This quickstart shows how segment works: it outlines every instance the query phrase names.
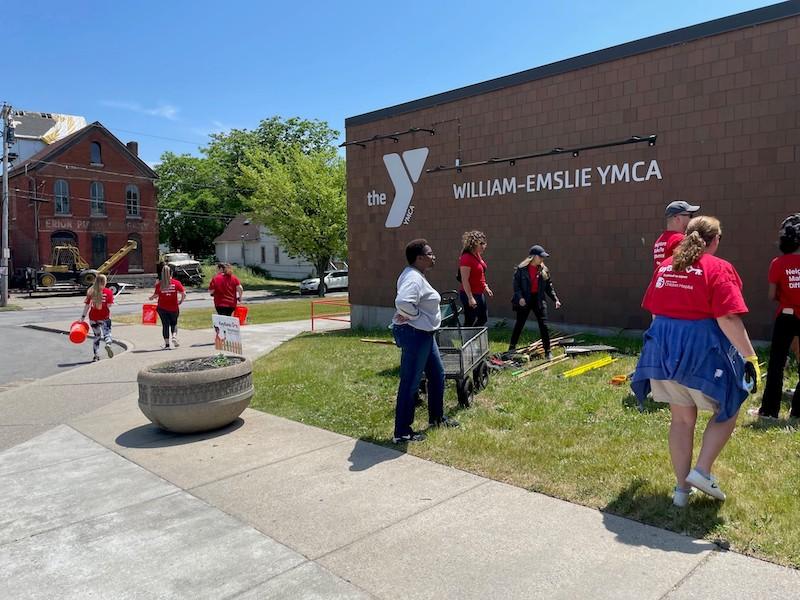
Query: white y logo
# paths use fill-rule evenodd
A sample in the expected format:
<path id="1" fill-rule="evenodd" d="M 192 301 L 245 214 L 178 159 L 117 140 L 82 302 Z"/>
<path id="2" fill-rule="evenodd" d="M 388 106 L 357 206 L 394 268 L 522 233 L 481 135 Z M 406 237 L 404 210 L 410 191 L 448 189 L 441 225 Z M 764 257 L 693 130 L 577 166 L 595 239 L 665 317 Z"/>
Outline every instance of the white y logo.
<path id="1" fill-rule="evenodd" d="M 418 181 L 429 152 L 429 148 L 419 148 L 403 152 L 402 157 L 396 153 L 384 155 L 383 159 L 390 177 L 395 189 L 395 196 L 385 223 L 386 228 L 395 228 L 402 225 L 413 195 L 413 184 Z"/>

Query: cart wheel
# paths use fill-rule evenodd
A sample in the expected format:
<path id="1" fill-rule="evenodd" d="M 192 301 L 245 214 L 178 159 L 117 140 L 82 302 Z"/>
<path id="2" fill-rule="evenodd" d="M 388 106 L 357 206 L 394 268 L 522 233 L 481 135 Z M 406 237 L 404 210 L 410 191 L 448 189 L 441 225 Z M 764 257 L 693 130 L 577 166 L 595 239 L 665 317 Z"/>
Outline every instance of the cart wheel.
<path id="1" fill-rule="evenodd" d="M 465 378 L 457 381 L 457 394 L 459 405 L 465 407 L 469 407 L 473 397 L 473 383 L 471 377 L 465 377 Z"/>
<path id="2" fill-rule="evenodd" d="M 486 362 L 484 361 L 479 364 L 479 366 L 473 370 L 474 386 L 476 391 L 484 389 L 488 386 L 489 380 L 489 368 Z"/>

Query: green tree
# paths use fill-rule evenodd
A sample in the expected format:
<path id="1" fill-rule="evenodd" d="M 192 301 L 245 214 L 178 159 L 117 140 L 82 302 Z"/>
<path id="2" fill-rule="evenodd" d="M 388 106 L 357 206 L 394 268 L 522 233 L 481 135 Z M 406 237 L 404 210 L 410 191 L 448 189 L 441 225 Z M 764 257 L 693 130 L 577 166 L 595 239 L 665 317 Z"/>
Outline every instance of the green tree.
<path id="1" fill-rule="evenodd" d="M 214 255 L 213 240 L 222 233 L 231 216 L 241 211 L 241 200 L 237 199 L 237 207 L 226 203 L 220 192 L 222 179 L 219 169 L 215 163 L 205 158 L 167 152 L 162 155 L 160 164 L 155 169 L 159 177 L 157 181 L 159 213 L 159 235 L 161 243 L 167 243 L 171 249 L 178 249 L 199 256 Z"/>
<path id="2" fill-rule="evenodd" d="M 242 186 L 254 190 L 248 201 L 253 218 L 266 225 L 290 254 L 304 256 L 314 264 L 321 279 L 317 295 L 324 296 L 322 278 L 331 259 L 345 255 L 347 226 L 344 160 L 330 147 L 319 150 L 306 151 L 302 146 L 283 146 L 279 152 L 270 152 L 258 147 L 246 151 L 244 162 L 240 163 L 241 175 L 238 180 Z"/>

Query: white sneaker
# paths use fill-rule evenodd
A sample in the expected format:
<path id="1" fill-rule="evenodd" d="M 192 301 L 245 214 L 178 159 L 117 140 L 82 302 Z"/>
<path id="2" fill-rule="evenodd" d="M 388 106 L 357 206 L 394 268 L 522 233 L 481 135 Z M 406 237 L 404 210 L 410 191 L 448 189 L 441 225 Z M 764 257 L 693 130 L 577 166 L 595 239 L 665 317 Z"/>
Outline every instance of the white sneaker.
<path id="1" fill-rule="evenodd" d="M 172 339 L 172 345 L 174 348 L 178 348 L 179 346 L 177 336 L 173 336 Z"/>
<path id="2" fill-rule="evenodd" d="M 692 469 L 686 479 L 687 483 L 701 491 L 719 500 L 724 501 L 726 497 L 725 493 L 720 489 L 716 478 L 712 476 L 708 478 L 703 475 L 695 469 Z"/>
<path id="3" fill-rule="evenodd" d="M 169 343 L 168 341 L 164 343 L 161 348 L 163 350 L 170 350 L 171 348 Z"/>
<path id="4" fill-rule="evenodd" d="M 673 494 L 673 504 L 677 507 L 683 508 L 687 506 L 690 497 L 693 492 L 693 489 L 683 490 L 675 486 Z"/>

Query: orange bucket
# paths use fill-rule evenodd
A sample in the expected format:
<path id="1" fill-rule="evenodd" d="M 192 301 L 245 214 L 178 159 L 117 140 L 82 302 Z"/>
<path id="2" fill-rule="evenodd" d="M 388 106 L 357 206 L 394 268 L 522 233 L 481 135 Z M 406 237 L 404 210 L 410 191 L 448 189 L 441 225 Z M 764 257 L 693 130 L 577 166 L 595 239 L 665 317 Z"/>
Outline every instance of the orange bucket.
<path id="1" fill-rule="evenodd" d="M 142 325 L 155 325 L 157 322 L 157 305 L 153 304 L 143 304 L 142 309 Z"/>
<path id="2" fill-rule="evenodd" d="M 79 344 L 83 343 L 87 336 L 89 329 L 89 325 L 84 321 L 75 321 L 70 326 L 69 339 L 72 343 Z"/>
<path id="3" fill-rule="evenodd" d="M 234 310 L 232 316 L 238 318 L 240 325 L 245 326 L 248 312 L 248 308 L 243 305 L 238 305 Z"/>

